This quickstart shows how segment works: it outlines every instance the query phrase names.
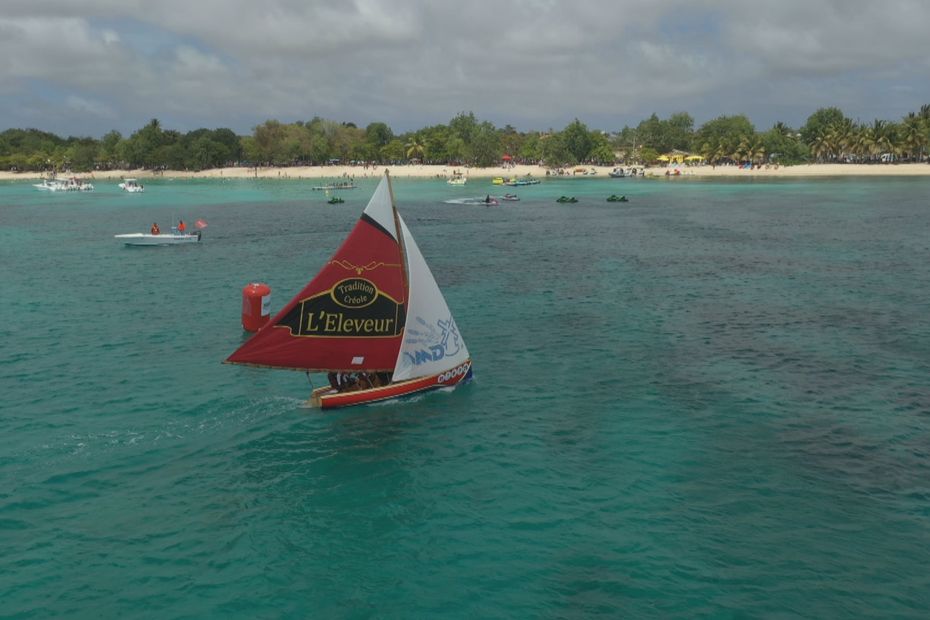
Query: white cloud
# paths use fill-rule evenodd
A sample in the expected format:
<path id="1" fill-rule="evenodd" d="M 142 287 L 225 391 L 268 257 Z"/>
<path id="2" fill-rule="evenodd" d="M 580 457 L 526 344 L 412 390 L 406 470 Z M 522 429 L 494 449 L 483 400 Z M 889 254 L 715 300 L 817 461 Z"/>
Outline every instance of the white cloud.
<path id="1" fill-rule="evenodd" d="M 83 115 L 88 115 L 107 119 L 111 119 L 115 117 L 113 110 L 107 105 L 99 101 L 93 101 L 73 94 L 67 96 L 65 100 L 65 104 L 70 110 Z"/>
<path id="2" fill-rule="evenodd" d="M 114 122 L 125 132 L 156 116 L 183 129 L 229 125 L 242 132 L 268 118 L 291 120 L 321 116 L 360 123 L 383 120 L 400 130 L 446 121 L 460 111 L 525 129 L 559 127 L 577 116 L 590 125 L 613 129 L 656 112 L 688 110 L 701 120 L 722 113 L 746 113 L 761 126 L 779 119 L 797 123 L 821 105 L 839 105 L 852 115 L 874 111 L 877 90 L 892 119 L 930 100 L 930 44 L 923 27 L 930 22 L 930 4 L 913 0 L 889 0 L 885 2 L 782 0 L 776 3 L 696 0 L 590 0 L 582 3 L 557 0 L 476 1 L 466 5 L 419 0 L 324 2 L 317 0 L 198 0 L 170 0 L 144 5 L 138 0 L 6 0 L 0 23 L 0 86 L 15 96 L 0 100 L 0 117 L 13 126 L 24 122 L 23 97 L 40 98 L 49 109 L 62 106 L 61 123 L 74 123 L 80 110 L 65 104 L 63 92 L 111 112 L 94 125 L 101 134 Z"/>

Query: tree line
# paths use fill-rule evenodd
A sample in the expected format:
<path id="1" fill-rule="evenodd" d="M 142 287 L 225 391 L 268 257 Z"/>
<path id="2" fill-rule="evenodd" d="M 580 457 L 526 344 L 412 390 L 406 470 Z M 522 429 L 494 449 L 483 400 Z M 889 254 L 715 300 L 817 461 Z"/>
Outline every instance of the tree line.
<path id="1" fill-rule="evenodd" d="M 896 122 L 879 120 L 864 124 L 846 117 L 838 107 L 822 108 L 813 113 L 802 127 L 796 129 L 779 122 L 766 131 L 757 131 L 746 115 L 720 116 L 695 129 L 693 117 L 682 111 L 662 120 L 655 113 L 635 126 L 612 133 L 590 129 L 577 118 L 561 130 L 520 132 L 509 125 L 499 128 L 467 111 L 459 114 L 448 122 L 396 135 L 386 123 L 374 122 L 365 127 L 318 118 L 290 123 L 268 120 L 255 127 L 251 135 L 240 136 L 228 128 L 194 130 L 186 133 L 164 129 L 156 118 L 127 137 L 113 130 L 99 139 L 87 137 L 62 137 L 36 129 L 8 129 L 0 134 L 0 169 L 18 171 L 86 171 L 116 169 L 143 169 L 200 170 L 228 166 L 282 166 L 357 163 L 383 164 L 418 163 L 488 167 L 506 161 L 562 166 L 582 164 L 649 164 L 658 161 L 661 155 L 675 152 L 697 154 L 710 163 L 746 163 L 863 162 L 926 161 L 930 144 L 930 104 Z"/>

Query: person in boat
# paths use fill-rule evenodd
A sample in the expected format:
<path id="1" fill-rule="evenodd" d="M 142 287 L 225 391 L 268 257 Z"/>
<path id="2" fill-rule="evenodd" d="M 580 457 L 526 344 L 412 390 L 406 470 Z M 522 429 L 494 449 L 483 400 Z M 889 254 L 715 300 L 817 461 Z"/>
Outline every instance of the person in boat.
<path id="1" fill-rule="evenodd" d="M 150 232 L 153 235 L 158 235 L 160 234 L 160 230 L 157 224 L 153 222 Z"/>
<path id="2" fill-rule="evenodd" d="M 186 231 L 186 225 L 183 220 L 179 220 L 178 226 L 177 227 L 178 233 L 184 234 Z"/>

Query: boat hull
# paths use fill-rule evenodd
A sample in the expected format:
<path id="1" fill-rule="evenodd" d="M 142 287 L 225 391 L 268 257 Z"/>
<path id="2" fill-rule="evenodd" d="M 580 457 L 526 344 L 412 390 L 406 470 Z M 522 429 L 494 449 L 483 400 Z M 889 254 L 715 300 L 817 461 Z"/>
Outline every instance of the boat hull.
<path id="1" fill-rule="evenodd" d="M 454 368 L 442 373 L 391 384 L 386 386 L 347 392 L 338 392 L 329 386 L 324 386 L 313 391 L 307 403 L 308 407 L 318 407 L 322 409 L 328 409 L 367 404 L 399 398 L 442 388 L 450 388 L 468 381 L 472 378 L 472 365 L 470 359 Z"/>
<path id="2" fill-rule="evenodd" d="M 142 246 L 177 245 L 183 244 L 198 243 L 201 239 L 199 232 L 191 234 L 163 234 L 155 235 L 143 233 L 137 233 L 114 235 L 114 237 L 127 245 Z"/>

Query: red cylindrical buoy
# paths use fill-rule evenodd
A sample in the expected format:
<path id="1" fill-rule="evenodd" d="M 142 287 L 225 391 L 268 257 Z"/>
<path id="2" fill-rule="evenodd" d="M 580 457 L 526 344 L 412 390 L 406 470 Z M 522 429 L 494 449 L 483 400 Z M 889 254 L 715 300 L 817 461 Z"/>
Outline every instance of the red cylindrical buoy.
<path id="1" fill-rule="evenodd" d="M 270 320 L 270 299 L 271 289 L 267 284 L 261 283 L 249 283 L 242 291 L 243 297 L 241 321 L 244 329 L 250 332 L 256 332 Z"/>

